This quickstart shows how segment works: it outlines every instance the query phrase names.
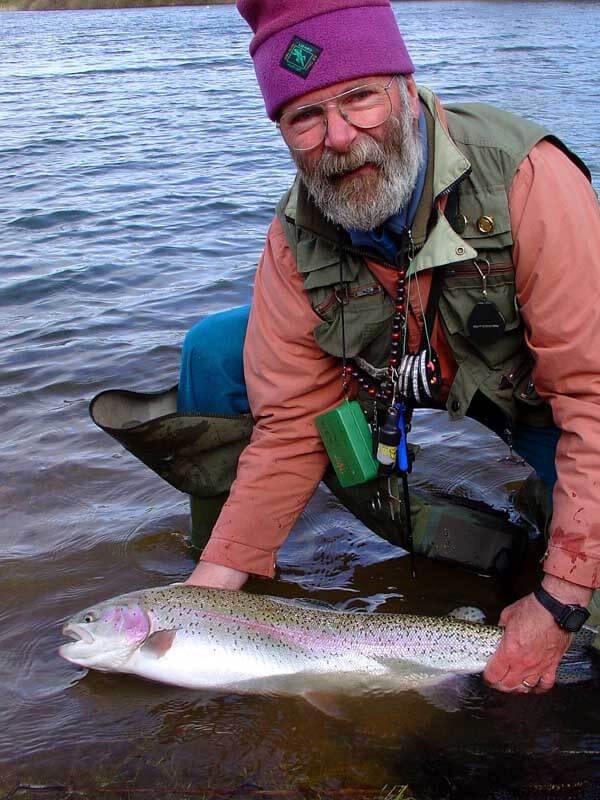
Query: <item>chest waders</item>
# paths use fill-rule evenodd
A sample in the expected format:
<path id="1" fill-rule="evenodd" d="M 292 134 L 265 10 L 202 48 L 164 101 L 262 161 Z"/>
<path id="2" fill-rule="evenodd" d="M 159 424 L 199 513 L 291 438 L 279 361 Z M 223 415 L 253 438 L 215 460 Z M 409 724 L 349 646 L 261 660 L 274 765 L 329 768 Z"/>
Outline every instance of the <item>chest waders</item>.
<path id="1" fill-rule="evenodd" d="M 239 456 L 249 442 L 254 422 L 249 414 L 237 415 L 206 413 L 177 412 L 178 386 L 166 390 L 154 393 L 139 393 L 120 389 L 101 392 L 90 403 L 90 415 L 95 424 L 118 441 L 121 445 L 172 486 L 189 495 L 192 514 L 192 543 L 199 549 L 203 548 L 226 500 L 236 474 Z"/>
<path id="2" fill-rule="evenodd" d="M 537 396 L 530 379 L 531 359 L 524 342 L 522 322 L 516 306 L 507 189 L 519 163 L 537 142 L 550 135 L 543 129 L 491 108 L 476 104 L 449 109 L 450 138 L 437 119 L 432 93 L 420 90 L 427 113 L 433 166 L 429 178 L 429 208 L 416 212 L 422 227 L 412 234 L 418 248 L 409 273 L 414 277 L 424 270 L 443 268 L 445 277 L 437 311 L 459 368 L 446 407 L 452 420 L 460 418 L 479 406 L 479 416 L 511 423 L 521 419 L 542 426 L 552 419 L 548 408 Z M 249 442 L 253 424 L 250 416 L 177 412 L 177 386 L 163 392 L 142 394 L 121 390 L 103 392 L 91 402 L 90 413 L 95 423 L 174 487 L 192 496 L 193 544 L 202 549 L 235 476 L 239 455 Z M 346 307 L 347 353 L 379 366 L 386 363 L 392 302 L 368 268 L 365 257 L 349 249 L 344 251 L 341 265 L 338 243 L 332 241 L 330 228 L 296 183 L 277 209 L 304 282 L 304 288 L 323 322 L 315 328 L 315 338 L 324 351 L 341 357 L 339 308 L 335 302 L 340 272 L 350 300 Z M 464 500 L 423 494 L 412 498 L 415 551 L 431 557 L 459 563 L 483 573 L 503 573 L 522 552 L 526 538 L 501 514 Z M 377 481 L 343 490 L 330 469 L 324 481 L 343 504 L 376 533 L 396 544 L 403 544 L 403 534 L 387 503 L 373 504 Z M 474 262 L 484 257 L 491 266 L 487 280 L 488 295 L 506 318 L 506 329 L 501 341 L 490 347 L 475 347 L 467 334 L 469 312 L 481 296 L 481 279 Z M 458 185 L 458 209 L 452 224 L 434 210 L 432 201 L 453 188 Z"/>

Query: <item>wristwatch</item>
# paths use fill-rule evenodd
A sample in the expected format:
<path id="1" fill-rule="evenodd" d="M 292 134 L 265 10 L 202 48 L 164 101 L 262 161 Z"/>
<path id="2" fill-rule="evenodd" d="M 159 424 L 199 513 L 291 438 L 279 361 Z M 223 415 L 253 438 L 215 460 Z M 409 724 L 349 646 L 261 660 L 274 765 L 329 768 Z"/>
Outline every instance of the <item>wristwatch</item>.
<path id="1" fill-rule="evenodd" d="M 561 602 L 548 593 L 542 586 L 534 591 L 534 595 L 540 604 L 550 612 L 559 626 L 570 633 L 574 633 L 580 630 L 590 616 L 589 611 L 582 606 L 574 604 L 565 604 Z"/>

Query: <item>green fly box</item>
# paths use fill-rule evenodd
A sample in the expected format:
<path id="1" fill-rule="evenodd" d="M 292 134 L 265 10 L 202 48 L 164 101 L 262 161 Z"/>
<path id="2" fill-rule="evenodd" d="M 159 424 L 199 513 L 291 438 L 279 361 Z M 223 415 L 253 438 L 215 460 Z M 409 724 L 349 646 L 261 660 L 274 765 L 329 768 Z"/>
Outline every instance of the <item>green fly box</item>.
<path id="1" fill-rule="evenodd" d="M 378 473 L 378 464 L 373 455 L 372 435 L 360 404 L 356 401 L 344 401 L 341 405 L 316 417 L 316 425 L 320 435 L 340 483 L 345 488 L 361 484 L 374 479 Z"/>

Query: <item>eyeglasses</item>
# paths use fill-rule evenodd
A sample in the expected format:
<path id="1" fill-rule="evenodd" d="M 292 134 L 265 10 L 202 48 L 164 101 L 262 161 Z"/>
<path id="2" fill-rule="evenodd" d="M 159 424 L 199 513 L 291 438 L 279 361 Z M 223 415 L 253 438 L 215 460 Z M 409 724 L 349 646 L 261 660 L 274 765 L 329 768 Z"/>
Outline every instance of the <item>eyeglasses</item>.
<path id="1" fill-rule="evenodd" d="M 374 128 L 384 123 L 390 117 L 392 110 L 392 102 L 388 92 L 395 76 L 385 85 L 374 83 L 367 84 L 345 91 L 323 102 L 305 105 L 286 111 L 279 120 L 278 125 L 289 149 L 296 151 L 305 151 L 317 147 L 325 140 L 328 124 L 327 107 L 334 104 L 341 117 L 349 124 L 362 129 Z"/>

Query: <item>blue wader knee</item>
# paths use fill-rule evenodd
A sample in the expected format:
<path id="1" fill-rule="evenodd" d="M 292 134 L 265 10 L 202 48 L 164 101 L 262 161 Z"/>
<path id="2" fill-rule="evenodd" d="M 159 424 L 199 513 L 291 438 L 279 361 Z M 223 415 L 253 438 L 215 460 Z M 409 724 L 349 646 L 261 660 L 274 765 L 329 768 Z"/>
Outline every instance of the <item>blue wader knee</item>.
<path id="1" fill-rule="evenodd" d="M 222 414 L 240 414 L 250 412 L 243 372 L 243 348 L 247 328 L 250 306 L 244 306 L 214 314 L 195 324 L 187 334 L 184 341 L 181 361 L 178 400 L 178 412 L 200 412 Z"/>
<path id="2" fill-rule="evenodd" d="M 187 334 L 183 344 L 177 405 L 179 413 L 201 412 L 222 415 L 237 415 L 250 413 L 243 371 L 243 350 L 250 309 L 250 305 L 220 312 L 205 318 L 193 326 Z M 213 497 L 190 496 L 193 544 L 200 549 L 204 547 L 215 523 L 228 496 L 226 492 Z"/>
<path id="3" fill-rule="evenodd" d="M 532 426 L 520 425 L 514 431 L 512 443 L 513 449 L 533 467 L 546 488 L 546 501 L 548 515 L 552 509 L 552 493 L 557 477 L 555 462 L 557 444 L 561 433 L 560 429 L 555 426 L 542 427 L 538 428 Z"/>

